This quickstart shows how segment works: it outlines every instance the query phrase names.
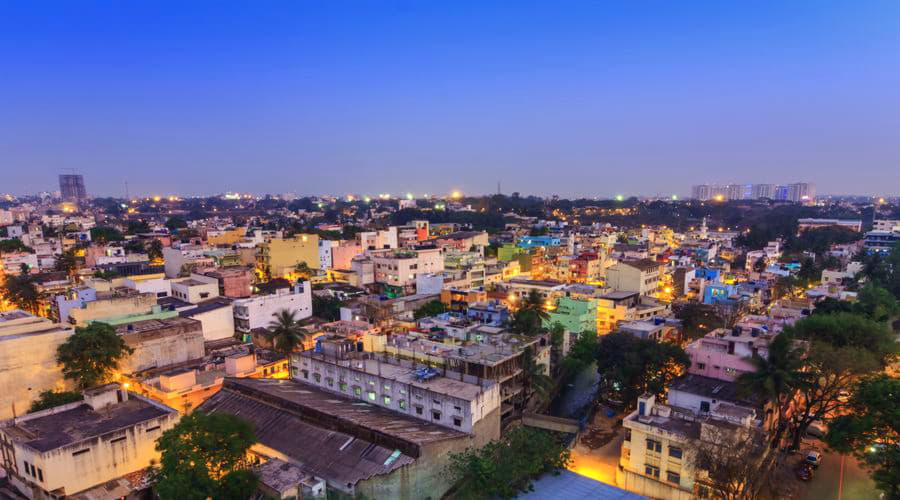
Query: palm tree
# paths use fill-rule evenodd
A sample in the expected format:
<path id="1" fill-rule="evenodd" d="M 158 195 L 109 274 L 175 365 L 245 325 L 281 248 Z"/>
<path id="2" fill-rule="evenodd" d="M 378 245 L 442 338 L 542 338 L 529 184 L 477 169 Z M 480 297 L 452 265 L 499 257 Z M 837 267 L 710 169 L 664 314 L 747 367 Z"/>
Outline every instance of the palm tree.
<path id="1" fill-rule="evenodd" d="M 532 290 L 523 302 L 520 308 L 520 311 L 533 311 L 536 316 L 541 319 L 542 322 L 549 319 L 549 314 L 545 307 L 545 301 L 537 291 Z"/>
<path id="2" fill-rule="evenodd" d="M 298 346 L 302 346 L 308 335 L 299 325 L 295 317 L 296 311 L 286 309 L 282 309 L 273 313 L 273 320 L 269 323 L 267 337 L 273 344 L 274 350 L 287 356 L 288 360 L 289 377 L 293 374 L 291 367 L 291 354 Z"/>
<path id="3" fill-rule="evenodd" d="M 533 347 L 530 346 L 524 349 L 522 359 L 523 383 L 525 387 L 526 393 L 525 403 L 527 404 L 532 396 L 537 396 L 542 403 L 547 403 L 556 384 L 551 377 L 546 374 L 546 366 L 537 362 L 535 357 Z"/>
<path id="4" fill-rule="evenodd" d="M 780 439 L 783 425 L 787 422 L 787 410 L 797 389 L 802 387 L 808 382 L 808 374 L 803 371 L 804 363 L 802 349 L 795 347 L 793 338 L 789 334 L 781 333 L 769 344 L 767 358 L 755 353 L 750 359 L 756 371 L 741 374 L 736 381 L 742 393 L 747 394 L 763 394 L 776 408 L 777 413 L 776 430 L 773 440 L 773 444 L 777 444 Z"/>
<path id="5" fill-rule="evenodd" d="M 309 280 L 314 272 L 305 261 L 300 261 L 295 265 L 294 270 L 297 275 L 299 279 L 305 280 Z"/>

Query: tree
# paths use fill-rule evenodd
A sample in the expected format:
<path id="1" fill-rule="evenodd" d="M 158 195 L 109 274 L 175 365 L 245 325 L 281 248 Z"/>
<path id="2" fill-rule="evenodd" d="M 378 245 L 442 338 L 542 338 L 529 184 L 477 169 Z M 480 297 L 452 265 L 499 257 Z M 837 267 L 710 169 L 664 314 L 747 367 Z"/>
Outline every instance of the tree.
<path id="1" fill-rule="evenodd" d="M 17 238 L 12 238 L 14 239 L 0 240 L 0 255 L 8 253 L 16 253 L 20 252 L 31 253 L 35 253 L 34 249 L 25 245 L 21 240 Z"/>
<path id="2" fill-rule="evenodd" d="M 753 270 L 756 272 L 761 273 L 765 271 L 767 267 L 767 261 L 765 257 L 761 257 L 756 260 L 753 264 Z"/>
<path id="3" fill-rule="evenodd" d="M 509 499 L 528 489 L 532 479 L 548 472 L 555 472 L 566 467 L 570 459 L 570 450 L 554 435 L 549 432 L 525 427 L 519 427 L 507 433 L 499 440 L 492 441 L 480 448 L 470 448 L 463 452 L 450 454 L 447 472 L 457 486 L 455 497 L 463 500 L 489 498 Z"/>
<path id="4" fill-rule="evenodd" d="M 146 251 L 144 245 L 142 241 L 138 239 L 131 239 L 124 244 L 124 248 L 127 252 L 132 253 L 143 253 Z"/>
<path id="5" fill-rule="evenodd" d="M 121 241 L 125 238 L 117 229 L 107 226 L 98 226 L 90 229 L 91 241 L 100 244 L 110 243 L 111 242 Z"/>
<path id="6" fill-rule="evenodd" d="M 858 347 L 869 351 L 876 355 L 882 364 L 887 363 L 896 352 L 897 347 L 895 343 L 893 334 L 886 324 L 882 322 L 877 322 L 860 315 L 848 313 L 836 313 L 829 315 L 812 315 L 797 322 L 792 327 L 786 328 L 787 332 L 799 339 L 830 344 L 835 347 Z"/>
<path id="7" fill-rule="evenodd" d="M 78 266 L 78 262 L 73 249 L 71 249 L 64 252 L 56 259 L 55 268 L 57 271 L 64 272 L 71 277 L 76 271 Z"/>
<path id="8" fill-rule="evenodd" d="M 317 317 L 329 321 L 336 321 L 340 319 L 340 308 L 344 305 L 341 301 L 335 298 L 329 297 L 321 297 L 317 295 L 313 295 L 312 302 L 313 314 Z"/>
<path id="9" fill-rule="evenodd" d="M 169 218 L 165 223 L 165 227 L 171 232 L 169 233 L 174 233 L 181 229 L 187 228 L 187 223 L 182 217 L 174 216 Z"/>
<path id="10" fill-rule="evenodd" d="M 875 321 L 882 322 L 889 322 L 900 313 L 900 305 L 895 297 L 886 289 L 874 284 L 868 284 L 859 291 L 857 296 L 856 307 L 856 311 Z"/>
<path id="11" fill-rule="evenodd" d="M 163 260 L 163 248 L 162 244 L 160 240 L 155 238 L 146 246 L 148 256 L 151 260 L 155 261 L 159 261 Z"/>
<path id="12" fill-rule="evenodd" d="M 104 323 L 94 322 L 85 327 L 76 328 L 75 332 L 57 349 L 57 362 L 61 365 L 64 378 L 74 381 L 78 387 L 82 389 L 99 385 L 108 381 L 118 366 L 119 362 L 133 351 L 116 332 L 112 326 Z"/>
<path id="13" fill-rule="evenodd" d="M 48 390 L 41 392 L 37 400 L 33 400 L 27 413 L 31 413 L 58 406 L 74 402 L 83 400 L 83 396 L 81 392 L 73 391 L 61 391 L 57 392 Z"/>
<path id="14" fill-rule="evenodd" d="M 800 385 L 798 395 L 794 402 L 794 407 L 791 417 L 791 427 L 793 434 L 791 449 L 797 449 L 810 424 L 818 420 L 822 420 L 845 408 L 844 394 L 850 393 L 856 380 L 862 375 L 873 372 L 881 368 L 879 360 L 872 352 L 858 347 L 836 347 L 823 342 L 814 342 L 804 361 L 805 370 L 810 374 L 806 383 Z"/>
<path id="15" fill-rule="evenodd" d="M 286 309 L 282 309 L 273 313 L 273 320 L 269 323 L 268 328 L 267 338 L 272 341 L 274 350 L 283 354 L 288 358 L 289 369 L 289 373 L 293 373 L 290 369 L 291 361 L 291 353 L 295 351 L 297 347 L 302 345 L 308 335 L 299 325 L 295 318 L 296 311 Z"/>
<path id="16" fill-rule="evenodd" d="M 4 299 L 23 310 L 34 314 L 38 314 L 42 297 L 35 283 L 34 277 L 27 273 L 27 268 L 17 276 L 7 274 L 4 280 L 0 293 Z"/>
<path id="17" fill-rule="evenodd" d="M 677 319 L 681 320 L 682 328 L 685 338 L 689 340 L 693 340 L 703 336 L 715 329 L 724 327 L 722 320 L 713 306 L 693 302 L 689 302 L 676 309 L 675 315 Z"/>
<path id="18" fill-rule="evenodd" d="M 576 374 L 596 360 L 599 343 L 599 339 L 597 333 L 593 331 L 584 331 L 578 337 L 572 346 L 568 354 L 562 359 L 561 366 L 561 370 L 564 379 Z"/>
<path id="19" fill-rule="evenodd" d="M 127 229 L 127 233 L 134 235 L 144 233 L 150 233 L 151 229 L 149 225 L 146 221 L 142 220 L 137 220 L 128 222 Z"/>
<path id="20" fill-rule="evenodd" d="M 891 500 L 900 499 L 900 379 L 892 378 L 885 373 L 859 381 L 848 404 L 848 412 L 832 420 L 825 440 L 830 447 L 841 453 L 852 453 L 869 469 L 877 486 L 886 493 L 887 498 Z"/>
<path id="21" fill-rule="evenodd" d="M 549 402 L 550 398 L 555 387 L 554 381 L 546 372 L 546 366 L 536 361 L 533 347 L 529 346 L 523 350 L 522 361 L 522 377 L 526 393 L 525 404 L 534 396 L 538 397 L 539 402 L 543 404 Z"/>
<path id="22" fill-rule="evenodd" d="M 438 300 L 433 300 L 421 306 L 414 311 L 414 318 L 417 319 L 434 316 L 447 312 L 448 310 L 447 306 Z"/>
<path id="23" fill-rule="evenodd" d="M 294 272 L 300 280 L 308 281 L 315 272 L 305 261 L 300 261 L 295 264 L 294 268 Z"/>
<path id="24" fill-rule="evenodd" d="M 600 388 L 607 397 L 618 397 L 629 408 L 634 406 L 639 396 L 646 392 L 662 397 L 669 382 L 682 373 L 690 364 L 690 359 L 683 349 L 675 345 L 664 343 L 659 343 L 649 339 L 641 339 L 625 332 L 615 332 L 602 337 L 598 346 L 596 358 L 601 379 Z"/>
<path id="25" fill-rule="evenodd" d="M 749 359 L 756 369 L 751 372 L 742 373 L 736 381 L 742 393 L 747 395 L 756 394 L 762 395 L 775 407 L 777 419 L 775 423 L 777 430 L 773 438 L 773 443 L 778 443 L 787 420 L 787 412 L 796 390 L 808 382 L 808 374 L 803 371 L 803 353 L 801 348 L 795 346 L 794 338 L 788 332 L 782 332 L 773 339 L 768 348 L 768 357 L 763 357 L 756 353 Z"/>
<path id="26" fill-rule="evenodd" d="M 236 416 L 224 413 L 207 414 L 200 410 L 182 417 L 178 423 L 159 438 L 156 448 L 161 454 L 160 465 L 155 471 L 155 489 L 162 500 L 204 500 L 210 498 L 249 498 L 256 489 L 257 479 L 246 460 L 247 452 L 256 441 L 255 432 L 251 423 Z"/>
<path id="27" fill-rule="evenodd" d="M 722 427 L 711 423 L 701 425 L 701 435 L 694 450 L 689 453 L 689 458 L 693 463 L 696 470 L 701 471 L 699 482 L 713 490 L 713 498 L 720 498 L 724 500 L 754 500 L 760 497 L 760 489 L 771 480 L 772 461 L 767 459 L 769 455 L 764 434 L 757 429 L 750 427 Z"/>
<path id="28" fill-rule="evenodd" d="M 551 366 L 558 367 L 562 357 L 563 345 L 565 338 L 565 327 L 559 322 L 555 322 L 550 325 L 549 331 L 551 350 Z"/>
<path id="29" fill-rule="evenodd" d="M 522 303 L 514 314 L 510 322 L 510 328 L 513 332 L 531 336 L 536 335 L 542 330 L 542 326 L 549 318 L 549 314 L 545 308 L 545 301 L 538 292 L 532 290 Z"/>

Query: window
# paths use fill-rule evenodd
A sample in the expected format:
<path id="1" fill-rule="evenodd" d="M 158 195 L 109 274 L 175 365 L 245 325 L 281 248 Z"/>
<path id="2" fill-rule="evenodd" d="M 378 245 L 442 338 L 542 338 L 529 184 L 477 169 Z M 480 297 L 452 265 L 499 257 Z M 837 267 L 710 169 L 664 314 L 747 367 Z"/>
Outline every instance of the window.
<path id="1" fill-rule="evenodd" d="M 454 406 L 454 408 L 457 412 L 461 412 L 462 410 L 463 409 L 459 406 Z"/>
<path id="2" fill-rule="evenodd" d="M 321 382 L 321 374 L 317 373 L 315 373 L 314 372 L 313 377 L 317 383 Z"/>
<path id="3" fill-rule="evenodd" d="M 145 432 L 152 432 L 160 429 L 160 426 L 155 426 L 153 427 L 152 427 L 145 429 Z"/>
<path id="4" fill-rule="evenodd" d="M 675 458 L 682 458 L 683 451 L 680 447 L 670 446 L 669 447 L 669 456 Z"/>
<path id="5" fill-rule="evenodd" d="M 39 468 L 37 469 L 38 479 L 39 481 L 43 482 L 43 474 L 41 469 Z"/>
<path id="6" fill-rule="evenodd" d="M 89 449 L 83 449 L 72 453 L 72 456 L 76 456 L 84 454 L 89 452 L 91 450 Z"/>
<path id="7" fill-rule="evenodd" d="M 705 363 L 697 363 L 697 368 L 701 370 L 705 369 Z"/>
<path id="8" fill-rule="evenodd" d="M 304 368 L 301 372 L 304 379 L 308 379 L 309 377 L 309 371 L 305 369 Z"/>
<path id="9" fill-rule="evenodd" d="M 30 475 L 30 465 L 27 461 L 23 461 L 24 463 L 24 465 L 25 473 Z"/>
<path id="10" fill-rule="evenodd" d="M 384 384 L 383 387 L 383 391 L 391 391 L 391 386 L 386 384 Z"/>
<path id="11" fill-rule="evenodd" d="M 375 401 L 376 397 L 376 393 L 373 391 L 367 391 L 368 399 L 371 401 Z"/>
<path id="12" fill-rule="evenodd" d="M 650 439 L 646 439 L 647 450 L 650 451 L 655 451 L 656 453 L 660 453 L 661 451 L 661 446 L 662 448 L 661 442 Z"/>
<path id="13" fill-rule="evenodd" d="M 660 471 L 659 467 L 647 464 L 646 466 L 645 464 L 645 474 L 652 477 L 657 478 L 661 477 L 660 476 Z"/>
<path id="14" fill-rule="evenodd" d="M 460 427 L 462 424 L 462 419 L 459 417 L 453 417 L 453 422 L 454 426 Z"/>
<path id="15" fill-rule="evenodd" d="M 406 401 L 402 399 L 398 401 L 398 404 L 399 408 L 404 409 L 406 409 Z"/>
<path id="16" fill-rule="evenodd" d="M 401 395 L 406 395 L 407 393 L 408 392 L 404 389 L 400 389 L 400 391 L 399 391 Z"/>
<path id="17" fill-rule="evenodd" d="M 700 411 L 704 413 L 708 413 L 710 410 L 710 402 L 708 401 L 701 401 L 700 406 Z"/>
<path id="18" fill-rule="evenodd" d="M 121 442 L 126 440 L 127 438 L 127 436 L 124 436 L 110 440 L 110 442 L 111 444 Z"/>
<path id="19" fill-rule="evenodd" d="M 333 387 L 334 381 L 332 377 L 326 377 L 326 383 L 329 387 Z"/>
<path id="20" fill-rule="evenodd" d="M 340 390 L 342 391 L 346 391 L 348 387 L 347 383 L 343 382 L 341 382 L 340 385 Z"/>
<path id="21" fill-rule="evenodd" d="M 357 386 L 354 386 L 354 392 L 356 396 L 361 396 L 361 388 Z"/>
<path id="22" fill-rule="evenodd" d="M 441 405 L 442 403 L 441 401 L 437 399 L 433 399 L 433 403 L 436 405 Z"/>
<path id="23" fill-rule="evenodd" d="M 680 474 L 675 472 L 667 472 L 667 481 L 675 484 L 679 484 L 680 482 Z"/>
<path id="24" fill-rule="evenodd" d="M 387 395 L 384 395 L 383 398 L 384 404 L 390 405 L 391 403 L 391 397 Z"/>
<path id="25" fill-rule="evenodd" d="M 439 411 L 434 411 L 433 409 L 432 414 L 433 420 L 440 420 L 441 418 L 441 412 Z"/>
<path id="26" fill-rule="evenodd" d="M 423 413 L 423 409 L 421 406 L 417 406 L 415 407 L 417 415 L 422 415 Z"/>
<path id="27" fill-rule="evenodd" d="M 375 384 L 375 382 L 371 380 L 367 382 L 369 386 L 374 386 Z"/>

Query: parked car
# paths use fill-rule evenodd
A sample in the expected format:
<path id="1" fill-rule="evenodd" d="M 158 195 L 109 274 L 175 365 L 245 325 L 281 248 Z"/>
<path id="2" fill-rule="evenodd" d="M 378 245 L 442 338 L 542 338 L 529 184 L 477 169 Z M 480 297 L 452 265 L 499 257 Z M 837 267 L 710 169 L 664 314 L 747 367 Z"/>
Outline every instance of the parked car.
<path id="1" fill-rule="evenodd" d="M 811 450 L 807 452 L 805 459 L 805 463 L 810 465 L 811 467 L 816 468 L 820 465 L 822 458 L 822 453 L 816 450 Z"/>
<path id="2" fill-rule="evenodd" d="M 797 478 L 803 481 L 810 481 L 813 476 L 813 467 L 809 464 L 805 462 L 800 462 L 795 469 L 795 474 Z"/>
<path id="3" fill-rule="evenodd" d="M 824 438 L 828 431 L 828 428 L 826 424 L 820 420 L 816 420 L 811 423 L 807 428 L 807 434 L 814 437 L 820 438 Z"/>

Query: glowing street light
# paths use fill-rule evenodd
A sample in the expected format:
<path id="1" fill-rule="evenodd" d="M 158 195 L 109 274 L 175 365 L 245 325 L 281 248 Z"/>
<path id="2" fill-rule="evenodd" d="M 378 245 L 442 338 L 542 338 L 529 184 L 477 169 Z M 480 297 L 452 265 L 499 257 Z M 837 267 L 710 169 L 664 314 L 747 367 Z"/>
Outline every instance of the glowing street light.
<path id="1" fill-rule="evenodd" d="M 623 195 L 616 195 L 615 198 L 615 200 L 620 202 L 625 200 Z"/>
<path id="2" fill-rule="evenodd" d="M 458 190 L 454 190 L 451 194 L 451 198 L 455 199 L 459 199 L 462 197 L 462 193 Z"/>

